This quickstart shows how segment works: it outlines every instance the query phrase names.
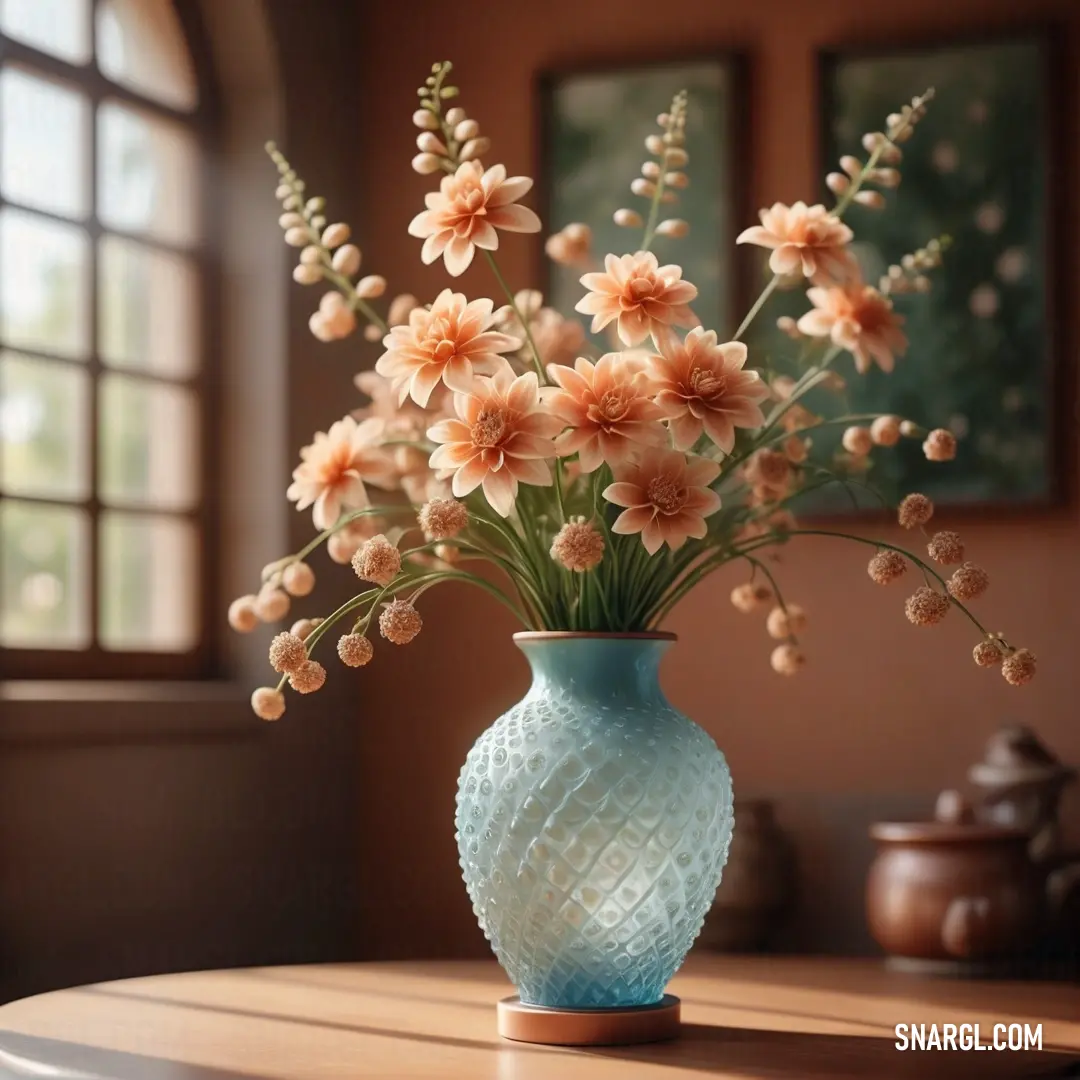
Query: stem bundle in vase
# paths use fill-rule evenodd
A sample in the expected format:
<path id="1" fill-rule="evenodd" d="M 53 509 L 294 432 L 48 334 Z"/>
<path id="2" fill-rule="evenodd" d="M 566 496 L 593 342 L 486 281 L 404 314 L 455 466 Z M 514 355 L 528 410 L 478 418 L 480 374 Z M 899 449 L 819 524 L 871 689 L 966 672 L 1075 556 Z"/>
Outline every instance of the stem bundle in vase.
<path id="1" fill-rule="evenodd" d="M 318 534 L 308 545 L 264 568 L 260 590 L 233 602 L 228 617 L 237 631 L 288 618 L 292 598 L 310 594 L 315 576 L 306 559 L 323 543 L 334 562 L 350 565 L 361 584 L 335 611 L 296 622 L 273 639 L 269 658 L 281 681 L 254 691 L 252 708 L 267 721 L 285 713 L 285 687 L 304 694 L 322 687 L 327 671 L 315 654 L 324 636 L 333 635 L 340 661 L 355 668 L 372 661 L 378 640 L 405 645 L 421 631 L 423 594 L 446 581 L 466 583 L 507 607 L 527 630 L 634 633 L 656 630 L 682 598 L 723 565 L 738 560 L 749 572 L 730 597 L 739 612 L 765 611 L 775 671 L 790 676 L 805 663 L 798 639 L 808 616 L 784 598 L 769 559 L 770 550 L 801 535 L 832 536 L 871 548 L 867 574 L 879 585 L 917 578 L 903 610 L 916 627 L 934 626 L 955 607 L 975 628 L 974 660 L 1019 686 L 1034 677 L 1035 656 L 987 630 L 969 607 L 989 583 L 954 531 L 928 531 L 935 507 L 925 495 L 910 493 L 898 507 L 899 524 L 920 534 L 920 552 L 824 528 L 800 528 L 790 509 L 793 501 L 824 485 L 865 488 L 869 458 L 905 439 L 919 439 L 928 460 L 945 463 L 957 453 L 954 434 L 893 415 L 829 415 L 819 402 L 845 385 L 838 366 L 852 364 L 856 379 L 874 364 L 889 372 L 908 345 L 893 298 L 918 304 L 949 245 L 941 238 L 901 257 L 876 286 L 866 282 L 852 253 L 849 209 L 882 210 L 901 177 L 902 145 L 915 131 L 933 95 L 917 97 L 863 139 L 867 160 L 845 156 L 827 180 L 835 205 L 774 204 L 737 241 L 769 249 L 769 282 L 736 328 L 704 328 L 692 310 L 698 291 L 675 264 L 661 265 L 651 248 L 656 238 L 686 236 L 691 224 L 670 215 L 691 176 L 684 121 L 692 102 L 678 94 L 645 143 L 648 158 L 630 186 L 642 209 L 617 208 L 614 221 L 627 229 L 627 252 L 593 259 L 589 226 L 573 222 L 548 237 L 544 248 L 554 261 L 583 269 L 577 315 L 554 311 L 535 290 L 513 290 L 497 262 L 506 234 L 540 232 L 538 215 L 520 203 L 533 181 L 485 163 L 492 145 L 456 100 L 449 63 L 440 63 L 420 87 L 414 171 L 440 180 L 408 227 L 427 265 L 441 260 L 454 279 L 479 258 L 489 269 L 494 300 L 443 289 L 429 304 L 402 294 L 382 308 L 386 280 L 361 273 L 361 253 L 274 146 L 285 242 L 298 250 L 295 281 L 325 289 L 309 324 L 319 341 L 333 342 L 357 333 L 383 346 L 376 363 L 355 380 L 369 401 L 303 448 L 287 497 L 312 514 Z M 805 289 L 809 308 L 801 318 L 776 320 L 791 340 L 796 375 L 761 368 L 742 340 L 778 290 Z M 812 436 L 825 426 L 843 427 L 841 456 L 818 461 Z"/>

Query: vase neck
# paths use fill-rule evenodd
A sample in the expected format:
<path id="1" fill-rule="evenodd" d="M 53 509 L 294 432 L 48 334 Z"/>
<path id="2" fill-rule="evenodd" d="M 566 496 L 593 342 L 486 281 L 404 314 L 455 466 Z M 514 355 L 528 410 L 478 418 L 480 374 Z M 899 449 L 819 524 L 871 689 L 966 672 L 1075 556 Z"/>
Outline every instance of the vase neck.
<path id="1" fill-rule="evenodd" d="M 560 637 L 554 636 L 518 639 L 517 643 L 527 657 L 533 673 L 533 684 L 529 695 L 545 695 L 568 692 L 578 699 L 608 702 L 615 700 L 663 705 L 667 704 L 659 685 L 659 667 L 663 654 L 672 642 L 669 638 L 599 636 Z"/>

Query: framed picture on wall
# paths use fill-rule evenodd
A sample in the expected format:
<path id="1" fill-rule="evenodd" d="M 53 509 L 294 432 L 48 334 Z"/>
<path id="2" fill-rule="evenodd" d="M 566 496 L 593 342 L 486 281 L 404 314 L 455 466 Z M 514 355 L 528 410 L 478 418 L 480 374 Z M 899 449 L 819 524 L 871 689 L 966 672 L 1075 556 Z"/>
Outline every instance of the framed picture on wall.
<path id="1" fill-rule="evenodd" d="M 949 239 L 942 270 L 934 274 L 929 294 L 896 297 L 911 344 L 891 375 L 876 369 L 847 383 L 851 413 L 886 411 L 951 430 L 960 438 L 958 456 L 947 468 L 927 462 L 916 439 L 875 455 L 870 479 L 890 500 L 917 489 L 945 504 L 1009 507 L 1050 503 L 1059 493 L 1055 384 L 1054 277 L 1050 230 L 1052 161 L 1050 42 L 1045 35 L 1035 34 L 888 52 L 833 52 L 821 58 L 822 176 L 846 153 L 865 159 L 861 135 L 882 129 L 886 115 L 932 86 L 936 97 L 911 140 L 903 144 L 902 179 L 885 213 L 854 205 L 846 217 L 856 234 L 855 250 L 867 281 L 875 284 L 891 265 L 936 237 Z"/>
<path id="2" fill-rule="evenodd" d="M 668 214 L 691 222 L 690 234 L 682 238 L 656 237 L 652 247 L 661 263 L 677 262 L 700 292 L 693 308 L 706 327 L 733 327 L 736 305 L 734 239 L 739 221 L 739 173 L 746 169 L 738 154 L 742 64 L 737 56 L 720 56 L 578 71 L 546 73 L 541 80 L 541 195 L 548 227 L 553 232 L 572 222 L 586 223 L 593 231 L 593 251 L 632 252 L 640 247 L 641 231 L 614 225 L 612 214 L 624 206 L 647 215 L 648 201 L 630 193 L 630 185 L 650 156 L 644 146 L 645 138 L 658 132 L 656 116 L 666 110 L 677 92 L 688 93 L 687 138 L 689 187 L 678 192 L 680 202 Z M 548 300 L 560 311 L 571 312 L 583 293 L 579 279 L 584 270 L 548 263 L 545 271 Z"/>

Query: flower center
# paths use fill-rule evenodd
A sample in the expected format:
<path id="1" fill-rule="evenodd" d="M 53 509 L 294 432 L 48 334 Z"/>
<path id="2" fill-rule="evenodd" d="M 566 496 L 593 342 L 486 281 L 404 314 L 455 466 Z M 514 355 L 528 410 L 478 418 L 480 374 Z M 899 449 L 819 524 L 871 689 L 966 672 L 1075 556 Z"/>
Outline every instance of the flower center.
<path id="1" fill-rule="evenodd" d="M 627 284 L 626 289 L 629 296 L 633 301 L 638 302 L 652 295 L 654 291 L 654 282 L 649 278 L 639 276 L 631 279 Z"/>
<path id="2" fill-rule="evenodd" d="M 470 435 L 474 445 L 484 448 L 495 448 L 503 438 L 506 432 L 506 419 L 498 409 L 485 409 L 480 412 L 470 430 Z"/>
<path id="3" fill-rule="evenodd" d="M 714 398 L 723 395 L 726 389 L 726 378 L 723 373 L 718 374 L 709 370 L 696 367 L 691 371 L 688 382 L 689 388 L 693 396 L 705 399 Z"/>
<path id="4" fill-rule="evenodd" d="M 436 362 L 444 364 L 453 358 L 456 354 L 456 343 L 450 340 L 444 339 L 439 341 L 435 346 L 432 353 L 432 359 Z"/>
<path id="5" fill-rule="evenodd" d="M 596 404 L 589 406 L 588 413 L 589 419 L 597 423 L 616 423 L 624 419 L 630 410 L 631 395 L 622 387 L 612 389 L 604 393 Z"/>
<path id="6" fill-rule="evenodd" d="M 685 488 L 670 477 L 664 476 L 657 476 L 650 480 L 647 486 L 647 494 L 651 503 L 665 514 L 673 514 L 681 510 L 687 500 L 687 493 Z"/>

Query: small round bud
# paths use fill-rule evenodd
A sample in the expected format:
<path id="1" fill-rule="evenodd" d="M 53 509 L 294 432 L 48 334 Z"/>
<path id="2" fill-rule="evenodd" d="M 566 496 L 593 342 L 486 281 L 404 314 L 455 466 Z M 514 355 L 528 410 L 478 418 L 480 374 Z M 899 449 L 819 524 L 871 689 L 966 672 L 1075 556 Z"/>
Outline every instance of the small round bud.
<path id="1" fill-rule="evenodd" d="M 650 160 L 643 163 L 641 167 L 641 173 L 647 179 L 655 181 L 659 179 L 661 175 L 661 169 L 658 163 Z"/>
<path id="2" fill-rule="evenodd" d="M 900 433 L 903 437 L 914 438 L 919 436 L 920 432 L 919 425 L 910 420 L 903 420 L 900 424 Z"/>
<path id="3" fill-rule="evenodd" d="M 279 218 L 279 224 L 282 229 L 287 230 L 294 228 L 304 228 L 305 224 L 305 220 L 301 214 L 294 212 L 285 212 Z"/>
<path id="4" fill-rule="evenodd" d="M 981 667 L 991 667 L 1002 663 L 1003 659 L 1002 651 L 994 641 L 984 640 L 976 645 L 973 650 L 973 658 L 976 664 Z"/>
<path id="5" fill-rule="evenodd" d="M 290 629 L 290 633 L 298 637 L 301 641 L 305 641 L 315 629 L 323 620 L 317 617 L 297 620 Z"/>
<path id="6" fill-rule="evenodd" d="M 869 562 L 867 569 L 868 574 L 873 581 L 880 585 L 885 585 L 899 579 L 907 571 L 907 562 L 899 552 L 889 549 L 879 551 Z"/>
<path id="7" fill-rule="evenodd" d="M 387 287 L 387 283 L 385 278 L 379 275 L 370 275 L 361 279 L 356 286 L 356 292 L 358 297 L 362 299 L 369 299 L 381 297 L 385 292 Z"/>
<path id="8" fill-rule="evenodd" d="M 747 614 L 759 608 L 765 603 L 772 599 L 773 595 L 771 588 L 764 584 L 749 582 L 735 587 L 730 594 L 731 603 L 742 613 Z"/>
<path id="9" fill-rule="evenodd" d="M 571 519 L 564 524 L 554 538 L 550 551 L 551 558 L 566 569 L 575 572 L 581 573 L 593 570 L 603 559 L 605 548 L 605 540 L 593 523 L 580 516 Z"/>
<path id="10" fill-rule="evenodd" d="M 286 230 L 284 237 L 286 244 L 293 247 L 302 247 L 308 244 L 309 240 L 309 234 L 307 228 L 296 226 Z"/>
<path id="11" fill-rule="evenodd" d="M 292 190 L 290 186 L 286 184 L 280 184 L 275 190 L 275 197 L 279 200 L 283 200 L 290 197 Z"/>
<path id="12" fill-rule="evenodd" d="M 789 605 L 785 608 L 778 606 L 771 610 L 766 621 L 766 629 L 770 636 L 776 639 L 784 639 L 800 633 L 806 628 L 807 622 L 806 614 L 802 608 L 796 605 Z"/>
<path id="13" fill-rule="evenodd" d="M 321 241 L 324 246 L 328 248 L 335 248 L 345 243 L 350 238 L 350 230 L 348 225 L 344 223 L 334 223 L 326 227 L 322 234 Z"/>
<path id="14" fill-rule="evenodd" d="M 416 138 L 416 145 L 421 152 L 434 154 L 445 157 L 448 152 L 446 145 L 433 132 L 423 132 Z"/>
<path id="15" fill-rule="evenodd" d="M 255 610 L 259 618 L 264 622 L 276 622 L 282 619 L 287 615 L 290 605 L 289 596 L 279 588 L 268 585 L 262 588 L 256 599 Z"/>
<path id="16" fill-rule="evenodd" d="M 396 546 L 390 543 L 384 535 L 379 534 L 364 543 L 356 552 L 351 560 L 354 571 L 360 579 L 381 586 L 389 585 L 400 572 L 402 563 L 401 556 Z"/>
<path id="17" fill-rule="evenodd" d="M 854 202 L 873 210 L 881 210 L 885 208 L 886 204 L 885 197 L 878 191 L 863 190 L 856 193 L 853 198 Z"/>
<path id="18" fill-rule="evenodd" d="M 888 415 L 875 418 L 870 427 L 870 437 L 875 445 L 890 447 L 896 444 L 900 438 L 901 421 L 899 417 Z"/>
<path id="19" fill-rule="evenodd" d="M 338 642 L 337 647 L 338 656 L 345 665 L 353 668 L 364 666 L 372 659 L 374 650 L 371 642 L 366 636 L 356 633 L 341 636 Z"/>
<path id="20" fill-rule="evenodd" d="M 654 156 L 662 156 L 665 152 L 665 144 L 662 137 L 656 134 L 650 134 L 645 140 L 644 144 L 647 151 Z"/>
<path id="21" fill-rule="evenodd" d="M 917 626 L 925 627 L 935 625 L 944 619 L 951 605 L 947 597 L 927 586 L 922 586 L 905 603 L 905 613 L 908 620 Z"/>
<path id="22" fill-rule="evenodd" d="M 251 698 L 251 706 L 253 711 L 258 718 L 268 721 L 278 720 L 285 713 L 286 707 L 284 695 L 274 687 L 260 687 L 253 692 Z"/>
<path id="23" fill-rule="evenodd" d="M 318 661 L 307 660 L 289 674 L 288 680 L 291 687 L 298 693 L 305 694 L 317 691 L 324 685 L 326 678 L 326 670 Z"/>
<path id="24" fill-rule="evenodd" d="M 352 244 L 344 244 L 335 251 L 332 260 L 332 266 L 335 271 L 347 277 L 351 277 L 357 273 L 361 264 L 361 253 L 359 248 Z"/>
<path id="25" fill-rule="evenodd" d="M 632 193 L 641 197 L 652 197 L 656 191 L 656 184 L 639 176 L 632 181 L 630 187 Z"/>
<path id="26" fill-rule="evenodd" d="M 689 156 L 685 150 L 679 147 L 668 147 L 664 152 L 663 156 L 665 165 L 674 168 L 681 168 L 686 166 L 689 161 Z"/>
<path id="27" fill-rule="evenodd" d="M 430 131 L 438 129 L 439 123 L 438 119 L 430 110 L 421 108 L 416 110 L 413 114 L 412 119 L 414 125 L 419 128 Z"/>
<path id="28" fill-rule="evenodd" d="M 844 155 L 839 159 L 839 163 L 844 172 L 852 178 L 858 177 L 862 171 L 862 164 L 856 157 L 849 155 Z"/>
<path id="29" fill-rule="evenodd" d="M 835 172 L 829 172 L 826 177 L 826 185 L 833 194 L 838 195 L 844 194 L 850 186 L 850 181 L 848 177 L 841 173 Z"/>
<path id="30" fill-rule="evenodd" d="M 309 595 L 315 586 L 315 573 L 308 564 L 299 561 L 288 564 L 285 568 L 282 575 L 282 584 L 287 592 L 294 597 L 301 597 Z"/>
<path id="31" fill-rule="evenodd" d="M 864 134 L 861 141 L 863 147 L 868 153 L 872 153 L 883 147 L 888 142 L 883 132 L 872 132 Z"/>
<path id="32" fill-rule="evenodd" d="M 307 659 L 306 649 L 303 641 L 297 636 L 290 633 L 280 633 L 273 638 L 269 647 L 269 660 L 273 669 L 280 673 L 291 672 L 299 668 Z"/>
<path id="33" fill-rule="evenodd" d="M 452 128 L 456 127 L 467 119 L 467 115 L 464 109 L 460 106 L 450 108 L 445 115 L 446 124 Z"/>
<path id="34" fill-rule="evenodd" d="M 961 601 L 968 601 L 976 599 L 985 593 L 989 585 L 989 575 L 979 566 L 970 562 L 965 562 L 953 574 L 947 582 L 948 592 L 955 598 Z"/>
<path id="35" fill-rule="evenodd" d="M 422 619 L 418 611 L 407 600 L 395 599 L 385 606 L 379 618 L 380 631 L 383 637 L 395 644 L 404 645 L 412 641 L 422 629 Z"/>
<path id="36" fill-rule="evenodd" d="M 1036 674 L 1036 658 L 1028 649 L 1020 649 L 1003 659 L 1001 667 L 1002 675 L 1010 685 L 1021 686 L 1030 682 Z"/>
<path id="37" fill-rule="evenodd" d="M 787 676 L 792 676 L 798 673 L 805 664 L 805 656 L 796 646 L 790 643 L 786 643 L 778 646 L 772 651 L 769 662 L 776 673 Z"/>
<path id="38" fill-rule="evenodd" d="M 257 597 L 249 594 L 233 600 L 228 609 L 228 621 L 231 628 L 240 633 L 248 633 L 255 629 L 259 622 L 259 617 L 256 610 Z"/>
<path id="39" fill-rule="evenodd" d="M 323 279 L 323 272 L 322 268 L 316 265 L 301 263 L 293 268 L 292 275 L 293 279 L 298 283 L 304 285 L 311 285 L 316 284 Z"/>
<path id="40" fill-rule="evenodd" d="M 689 185 L 689 178 L 686 173 L 676 170 L 665 173 L 664 177 L 665 183 L 668 187 L 679 189 L 686 189 Z"/>
<path id="41" fill-rule="evenodd" d="M 485 136 L 480 136 L 466 142 L 462 147 L 459 156 L 461 160 L 472 160 L 480 157 L 487 153 L 491 147 L 491 140 Z"/>
<path id="42" fill-rule="evenodd" d="M 955 458 L 957 450 L 957 439 L 948 429 L 938 428 L 928 434 L 923 444 L 923 452 L 928 460 L 936 462 L 950 461 Z"/>
<path id="43" fill-rule="evenodd" d="M 422 506 L 418 514 L 418 522 L 427 540 L 430 541 L 451 539 L 468 525 L 469 517 L 465 504 L 454 499 L 437 497 L 430 500 Z"/>
<path id="44" fill-rule="evenodd" d="M 944 530 L 936 533 L 932 536 L 927 546 L 928 553 L 933 560 L 942 565 L 951 565 L 961 563 L 964 555 L 964 546 L 958 534 L 952 531 Z"/>
<path id="45" fill-rule="evenodd" d="M 299 257 L 300 264 L 316 266 L 320 264 L 322 259 L 322 253 L 320 248 L 316 245 L 309 244 L 303 248 Z"/>
<path id="46" fill-rule="evenodd" d="M 613 218 L 616 225 L 629 228 L 638 228 L 642 227 L 644 223 L 640 214 L 632 209 L 622 208 L 615 211 Z"/>
<path id="47" fill-rule="evenodd" d="M 842 438 L 842 444 L 845 450 L 856 456 L 861 457 L 870 453 L 874 444 L 869 429 L 859 426 L 850 426 L 844 432 Z"/>
<path id="48" fill-rule="evenodd" d="M 673 218 L 662 221 L 656 227 L 656 234 L 676 238 L 685 237 L 689 232 L 690 228 L 688 222 L 682 219 Z"/>
<path id="49" fill-rule="evenodd" d="M 429 153 L 420 153 L 412 158 L 411 164 L 414 171 L 422 175 L 427 175 L 432 174 L 440 170 L 441 166 L 440 158 L 437 155 Z"/>
<path id="50" fill-rule="evenodd" d="M 478 123 L 474 120 L 470 119 L 466 119 L 455 126 L 453 130 L 453 137 L 459 143 L 464 143 L 477 137 L 480 131 Z"/>
<path id="51" fill-rule="evenodd" d="M 934 511 L 934 504 L 927 496 L 917 493 L 912 493 L 905 497 L 901 502 L 898 508 L 898 520 L 900 525 L 908 529 L 924 525 L 932 518 Z"/>

